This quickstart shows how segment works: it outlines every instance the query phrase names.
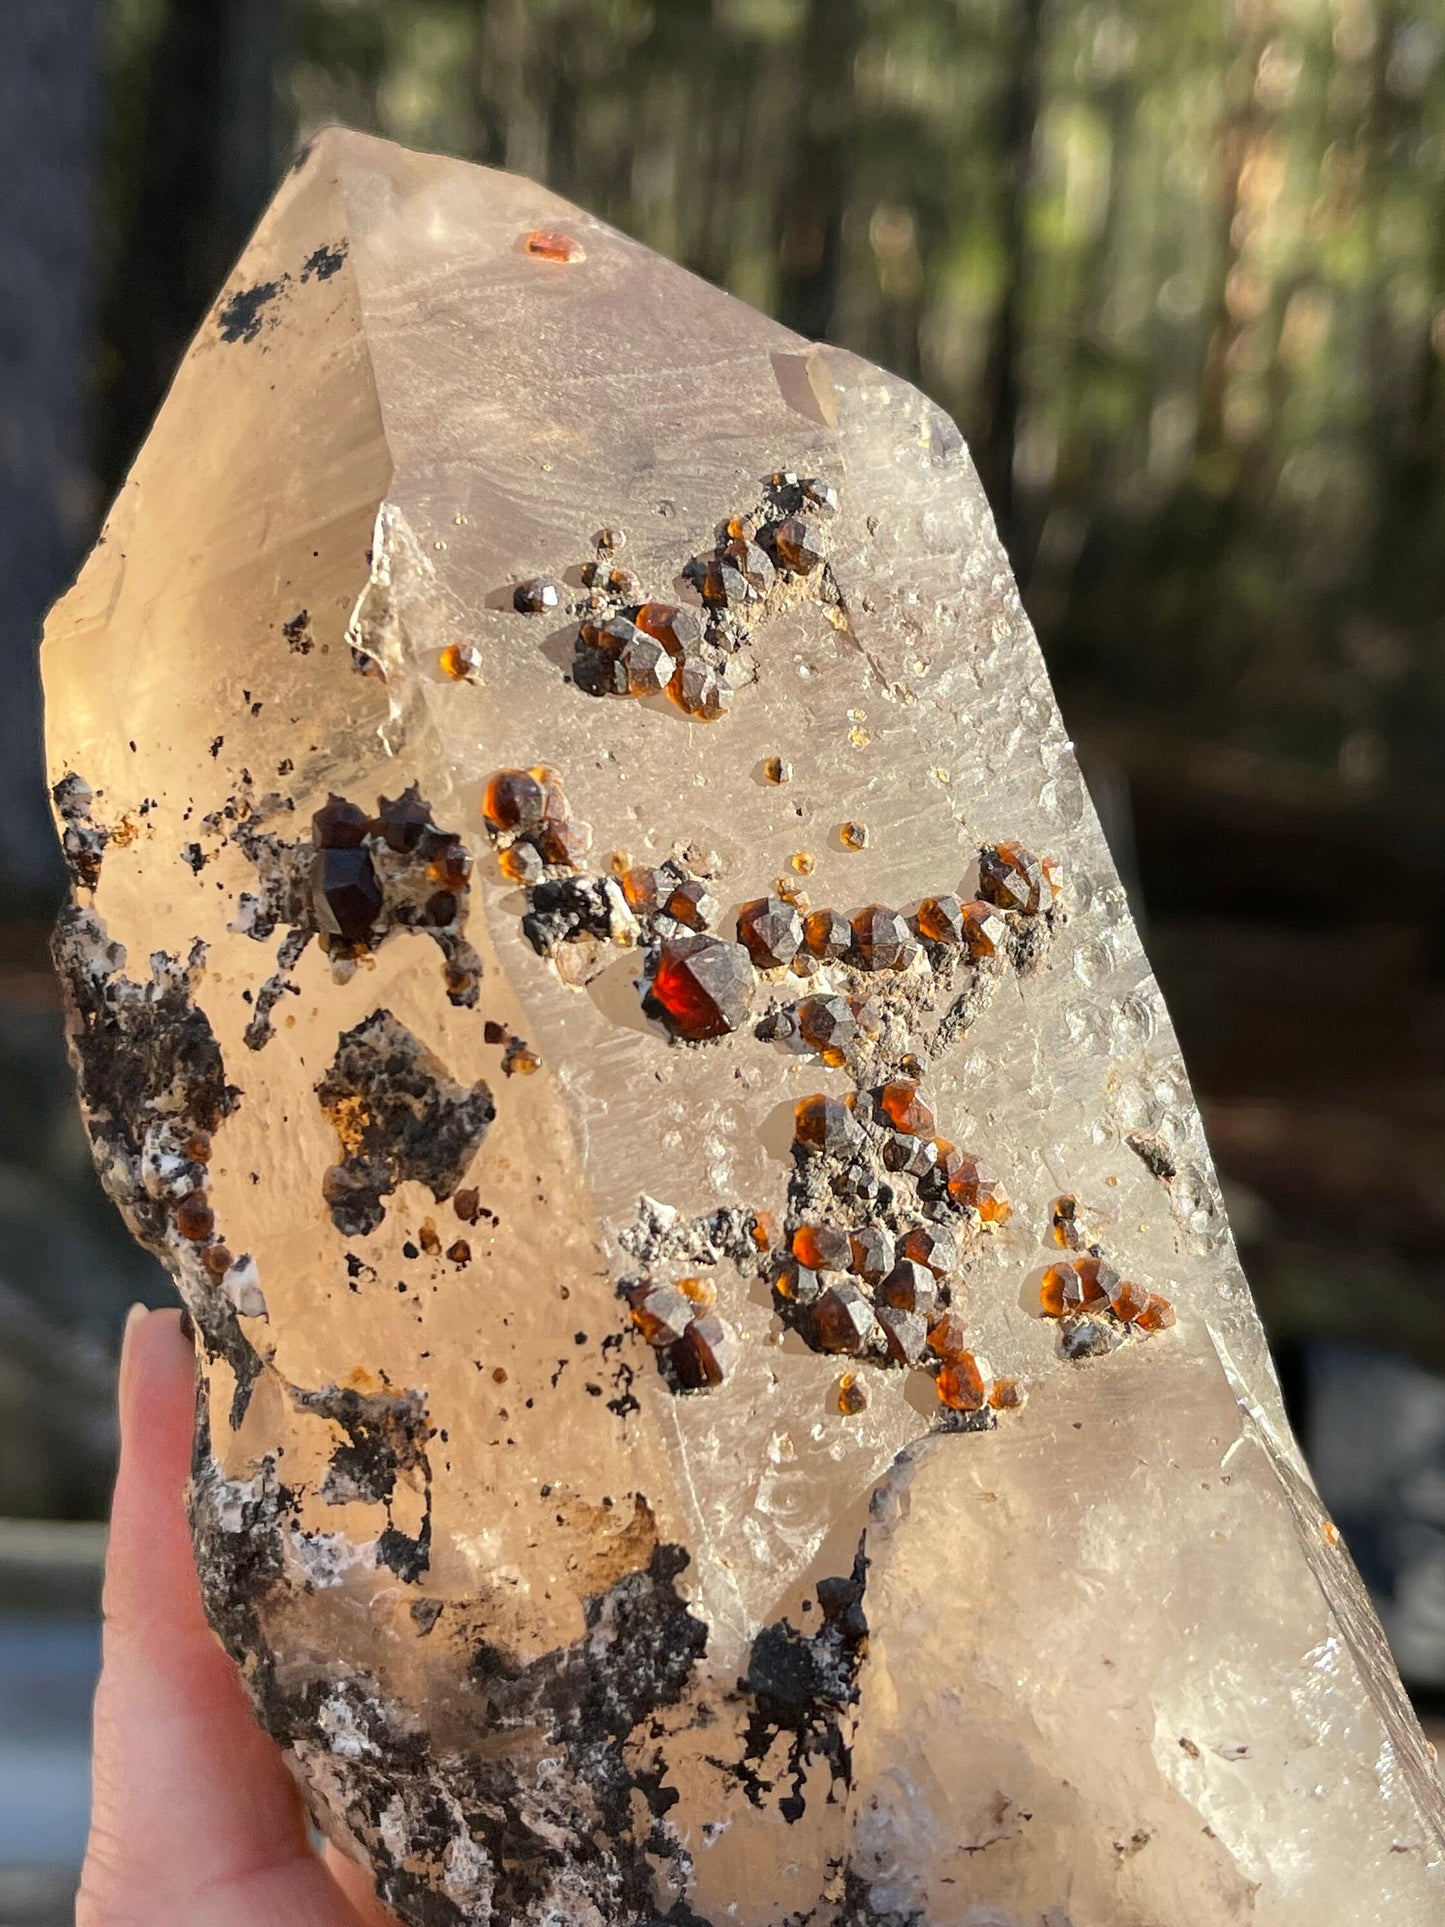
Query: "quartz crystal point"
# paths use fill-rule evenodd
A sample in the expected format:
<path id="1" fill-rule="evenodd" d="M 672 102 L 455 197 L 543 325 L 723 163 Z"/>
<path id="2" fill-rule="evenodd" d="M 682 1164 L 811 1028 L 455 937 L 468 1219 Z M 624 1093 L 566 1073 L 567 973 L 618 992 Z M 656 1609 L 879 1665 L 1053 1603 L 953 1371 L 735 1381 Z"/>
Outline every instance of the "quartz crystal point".
<path id="1" fill-rule="evenodd" d="M 1178 1055 L 968 456 L 954 426 L 901 380 L 795 336 L 527 181 L 333 132 L 300 160 L 197 339 L 44 651 L 53 800 L 75 887 L 57 937 L 80 1091 L 102 1177 L 139 1238 L 164 1256 L 199 1330 L 200 1396 L 191 1514 L 208 1611 L 329 1835 L 372 1868 L 385 1902 L 413 1927 L 492 1923 L 1137 1927 L 1423 1927 L 1445 1916 L 1441 1797 L 1371 1609 L 1291 1440 Z"/>

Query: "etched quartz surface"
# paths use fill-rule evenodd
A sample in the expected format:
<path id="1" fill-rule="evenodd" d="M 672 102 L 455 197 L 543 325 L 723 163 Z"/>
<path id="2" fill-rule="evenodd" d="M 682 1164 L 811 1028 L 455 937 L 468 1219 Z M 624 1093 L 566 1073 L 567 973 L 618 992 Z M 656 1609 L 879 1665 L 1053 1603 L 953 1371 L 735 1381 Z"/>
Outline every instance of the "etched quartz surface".
<path id="1" fill-rule="evenodd" d="M 969 460 L 955 428 L 911 388 L 844 353 L 808 345 L 528 182 L 332 132 L 299 162 L 205 326 L 44 649 L 54 807 L 74 886 L 57 938 L 78 1078 L 99 1168 L 137 1236 L 166 1257 L 203 1340 L 192 1516 L 208 1610 L 331 1837 L 371 1864 L 386 1902 L 412 1925 L 1137 1927 L 1438 1922 L 1445 1907 L 1445 1823 L 1431 1765 L 1355 1573 L 1290 1439 L 1178 1055 Z"/>

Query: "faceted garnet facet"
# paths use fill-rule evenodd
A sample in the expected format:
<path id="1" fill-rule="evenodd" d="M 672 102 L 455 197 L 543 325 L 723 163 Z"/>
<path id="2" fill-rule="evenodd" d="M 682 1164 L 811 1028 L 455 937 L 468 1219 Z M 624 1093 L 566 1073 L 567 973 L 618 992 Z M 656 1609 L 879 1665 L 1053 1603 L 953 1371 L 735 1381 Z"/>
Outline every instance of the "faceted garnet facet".
<path id="1" fill-rule="evenodd" d="M 663 944 L 649 989 L 683 1037 L 695 1040 L 719 1037 L 739 1028 L 747 1020 L 756 982 L 747 953 L 742 947 L 699 935 Z"/>

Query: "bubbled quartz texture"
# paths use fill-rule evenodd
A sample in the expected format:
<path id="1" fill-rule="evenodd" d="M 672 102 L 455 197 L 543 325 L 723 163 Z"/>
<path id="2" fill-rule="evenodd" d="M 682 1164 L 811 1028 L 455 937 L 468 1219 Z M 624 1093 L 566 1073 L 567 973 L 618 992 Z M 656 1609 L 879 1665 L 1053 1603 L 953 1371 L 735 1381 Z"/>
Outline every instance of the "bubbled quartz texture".
<path id="1" fill-rule="evenodd" d="M 326 1830 L 412 1927 L 805 1927 L 1427 1926 L 1445 1913 L 1441 1796 L 1363 1590 L 1291 1440 L 1179 1058 L 968 455 L 954 426 L 909 386 L 845 353 L 808 344 L 529 182 L 334 131 L 298 161 L 196 341 L 44 650 L 52 795 L 74 886 L 56 937 L 83 1106 L 103 1179 L 138 1237 L 165 1257 L 199 1331 L 200 1395 L 191 1516 L 208 1611 Z"/>

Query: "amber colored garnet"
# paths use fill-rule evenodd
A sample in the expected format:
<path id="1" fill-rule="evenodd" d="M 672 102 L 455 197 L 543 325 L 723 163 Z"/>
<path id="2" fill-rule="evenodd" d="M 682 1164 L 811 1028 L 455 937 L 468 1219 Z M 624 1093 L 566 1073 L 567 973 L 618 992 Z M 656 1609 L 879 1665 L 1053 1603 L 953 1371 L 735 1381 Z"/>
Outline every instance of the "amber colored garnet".
<path id="1" fill-rule="evenodd" d="M 1000 952 L 1008 936 L 1007 926 L 996 908 L 980 899 L 976 899 L 962 906 L 961 920 L 964 942 L 971 957 L 976 960 L 992 957 Z"/>
<path id="2" fill-rule="evenodd" d="M 648 1285 L 636 1288 L 629 1296 L 634 1325 L 649 1345 L 659 1348 L 673 1345 L 681 1339 L 695 1314 L 695 1308 L 679 1289 L 669 1286 Z"/>
<path id="3" fill-rule="evenodd" d="M 666 1012 L 681 1035 L 692 1040 L 720 1037 L 738 1029 L 747 1018 L 755 988 L 753 969 L 743 947 L 700 935 L 663 944 L 650 988 L 653 998 Z"/>
<path id="4" fill-rule="evenodd" d="M 710 1310 L 716 1305 L 718 1295 L 717 1288 L 711 1281 L 696 1277 L 685 1277 L 677 1281 L 677 1288 L 697 1309 Z"/>
<path id="5" fill-rule="evenodd" d="M 213 1211 L 202 1192 L 191 1192 L 175 1208 L 174 1221 L 176 1229 L 183 1238 L 194 1243 L 203 1243 L 213 1236 L 215 1221 Z"/>
<path id="6" fill-rule="evenodd" d="M 984 847 L 980 852 L 979 896 L 1003 909 L 1034 915 L 1039 909 L 1046 884 L 1039 860 L 1017 842 L 1005 842 Z"/>
<path id="7" fill-rule="evenodd" d="M 780 562 L 795 574 L 808 574 L 817 568 L 824 559 L 823 550 L 816 536 L 801 517 L 788 517 L 773 526 L 771 533 L 773 548 Z"/>
<path id="8" fill-rule="evenodd" d="M 956 1267 L 958 1260 L 957 1244 L 953 1231 L 946 1225 L 925 1224 L 913 1227 L 905 1235 L 899 1248 L 901 1256 L 926 1267 L 936 1277 L 944 1276 Z"/>
<path id="9" fill-rule="evenodd" d="M 452 643 L 442 649 L 439 656 L 439 665 L 444 675 L 455 681 L 468 681 L 476 676 L 481 666 L 481 654 L 471 645 L 463 643 Z"/>
<path id="10" fill-rule="evenodd" d="M 857 961 L 865 970 L 902 969 L 915 953 L 908 925 L 898 913 L 879 904 L 872 904 L 857 912 L 851 920 L 852 951 Z"/>
<path id="11" fill-rule="evenodd" d="M 1083 1241 L 1083 1233 L 1078 1218 L 1078 1200 L 1070 1193 L 1055 1199 L 1050 1209 L 1050 1221 L 1053 1238 L 1056 1244 L 1067 1249 L 1079 1249 Z"/>
<path id="12" fill-rule="evenodd" d="M 929 1346 L 936 1356 L 948 1360 L 968 1356 L 973 1338 L 966 1322 L 954 1312 L 946 1312 L 929 1323 Z"/>
<path id="13" fill-rule="evenodd" d="M 866 824 L 857 820 L 849 820 L 840 825 L 839 832 L 840 841 L 846 850 L 857 851 L 867 847 L 869 840 L 869 832 Z"/>
<path id="14" fill-rule="evenodd" d="M 865 1350 L 875 1323 L 872 1306 L 857 1286 L 849 1280 L 831 1286 L 823 1292 L 811 1309 L 809 1321 L 809 1332 L 815 1348 L 826 1353 L 856 1355 Z"/>
<path id="15" fill-rule="evenodd" d="M 951 895 L 923 898 L 913 920 L 916 928 L 921 936 L 932 942 L 954 946 L 961 945 L 965 940 L 963 924 L 963 905 L 958 897 Z"/>
<path id="16" fill-rule="evenodd" d="M 553 263 L 571 265 L 586 260 L 586 250 L 576 238 L 560 230 L 536 229 L 524 236 L 523 249 L 531 257 Z"/>
<path id="17" fill-rule="evenodd" d="M 701 627 L 696 617 L 690 610 L 662 602 L 645 602 L 638 608 L 633 620 L 637 629 L 661 644 L 675 662 L 681 662 L 686 652 L 701 640 Z"/>
<path id="18" fill-rule="evenodd" d="M 804 999 L 797 1005 L 795 1014 L 800 1035 L 808 1045 L 819 1052 L 827 1063 L 834 1066 L 842 1064 L 848 1047 L 856 1037 L 858 1026 L 851 1007 L 844 999 L 828 996 L 817 996 Z"/>
<path id="19" fill-rule="evenodd" d="M 530 840 L 520 840 L 498 855 L 498 866 L 502 873 L 509 881 L 522 885 L 527 885 L 537 882 L 543 874 L 544 865 L 541 853 Z"/>
<path id="20" fill-rule="evenodd" d="M 933 1274 L 926 1266 L 912 1259 L 903 1259 L 894 1265 L 877 1289 L 879 1303 L 900 1310 L 928 1315 L 937 1308 L 938 1290 Z"/>
<path id="21" fill-rule="evenodd" d="M 1027 1394 L 1016 1378 L 1004 1376 L 996 1379 L 988 1392 L 988 1404 L 996 1410 L 1021 1410 L 1027 1400 Z"/>
<path id="22" fill-rule="evenodd" d="M 492 830 L 503 832 L 539 827 L 548 813 L 548 789 L 533 771 L 513 768 L 496 771 L 487 783 L 482 802 L 482 815 Z"/>
<path id="23" fill-rule="evenodd" d="M 1003 1224 L 1012 1214 L 1012 1207 L 1001 1184 L 985 1174 L 977 1159 L 958 1153 L 948 1180 L 949 1195 L 957 1203 L 974 1210 L 985 1224 Z"/>
<path id="24" fill-rule="evenodd" d="M 617 649 L 616 661 L 626 685 L 627 692 L 634 698 L 643 699 L 666 693 L 674 672 L 674 660 L 662 642 L 639 631 L 622 642 Z"/>
<path id="25" fill-rule="evenodd" d="M 460 892 L 468 885 L 472 869 L 472 857 L 458 838 L 450 838 L 437 849 L 428 862 L 428 879 L 447 891 Z"/>
<path id="26" fill-rule="evenodd" d="M 543 857 L 548 864 L 575 870 L 580 868 L 592 844 L 592 832 L 589 825 L 574 820 L 556 819 L 547 822 L 540 830 L 537 840 Z"/>
<path id="27" fill-rule="evenodd" d="M 660 893 L 664 884 L 663 873 L 653 867 L 635 866 L 626 870 L 620 878 L 620 886 L 628 906 L 640 915 L 655 911 L 659 907 Z"/>
<path id="28" fill-rule="evenodd" d="M 847 1105 L 841 1099 L 817 1094 L 801 1100 L 795 1108 L 795 1142 L 813 1149 L 837 1155 L 849 1152 L 856 1146 L 859 1135 L 857 1123 Z"/>
<path id="29" fill-rule="evenodd" d="M 1062 1317 L 1070 1304 L 1079 1302 L 1082 1292 L 1073 1263 L 1062 1261 L 1045 1269 L 1040 1285 L 1040 1304 L 1044 1315 L 1054 1318 Z"/>
<path id="30" fill-rule="evenodd" d="M 519 613 L 536 614 L 549 612 L 560 607 L 560 592 L 556 584 L 542 577 L 534 577 L 519 583 L 513 592 L 513 605 Z"/>
<path id="31" fill-rule="evenodd" d="M 1116 1316 L 1124 1323 L 1135 1323 L 1147 1309 L 1150 1295 L 1146 1288 L 1130 1280 L 1120 1279 L 1110 1294 L 1110 1306 Z"/>
<path id="32" fill-rule="evenodd" d="M 757 968 L 765 970 L 786 966 L 797 953 L 803 938 L 803 925 L 797 909 L 774 895 L 754 900 L 744 905 L 737 916 L 737 935 Z"/>
<path id="33" fill-rule="evenodd" d="M 1146 1332 L 1156 1332 L 1172 1327 L 1176 1321 L 1176 1315 L 1171 1303 L 1160 1294 L 1149 1292 L 1144 1308 L 1133 1321 L 1138 1330 Z"/>
<path id="34" fill-rule="evenodd" d="M 663 907 L 668 916 L 696 931 L 705 931 L 719 910 L 718 902 L 701 879 L 688 878 L 671 890 Z"/>
<path id="35" fill-rule="evenodd" d="M 964 1352 L 948 1359 L 939 1372 L 935 1382 L 939 1399 L 948 1408 L 963 1412 L 979 1411 L 986 1402 L 987 1390 L 984 1378 L 972 1354 Z"/>
<path id="36" fill-rule="evenodd" d="M 224 1244 L 209 1244 L 202 1253 L 202 1262 L 209 1275 L 218 1283 L 222 1280 L 233 1262 L 232 1253 Z"/>
<path id="37" fill-rule="evenodd" d="M 803 1265 L 816 1270 L 844 1270 L 849 1268 L 852 1256 L 850 1235 L 845 1229 L 832 1225 L 803 1225 L 792 1235 L 791 1246 L 794 1255 Z"/>
<path id="38" fill-rule="evenodd" d="M 868 1397 L 866 1389 L 856 1373 L 849 1372 L 842 1375 L 838 1382 L 836 1397 L 837 1409 L 843 1416 L 856 1416 L 868 1407 Z"/>
<path id="39" fill-rule="evenodd" d="M 927 1347 L 927 1326 L 924 1316 L 916 1312 L 885 1305 L 877 1311 L 877 1322 L 883 1334 L 888 1356 L 895 1364 L 915 1365 L 923 1358 Z"/>
<path id="40" fill-rule="evenodd" d="M 1118 1273 L 1106 1261 L 1091 1253 L 1085 1253 L 1074 1260 L 1074 1267 L 1079 1277 L 1082 1291 L 1082 1304 L 1085 1309 L 1092 1309 L 1110 1301 L 1113 1289 L 1119 1282 Z"/>
<path id="41" fill-rule="evenodd" d="M 776 786 L 784 785 L 792 779 L 792 765 L 780 756 L 774 755 L 764 759 L 763 770 L 766 781 Z"/>
<path id="42" fill-rule="evenodd" d="M 475 1224 L 480 1214 L 480 1194 L 476 1188 L 467 1187 L 456 1192 L 452 1200 L 454 1212 L 463 1223 Z"/>
<path id="43" fill-rule="evenodd" d="M 853 933 L 849 921 L 839 912 L 826 908 L 811 912 L 803 923 L 804 941 L 810 954 L 823 961 L 835 961 L 844 957 L 852 945 Z"/>
<path id="44" fill-rule="evenodd" d="M 707 1313 L 694 1319 L 668 1353 L 669 1361 L 680 1385 L 687 1390 L 708 1390 L 720 1385 L 731 1368 L 736 1347 L 729 1329 L 714 1313 Z"/>
<path id="45" fill-rule="evenodd" d="M 882 1086 L 878 1093 L 879 1105 L 897 1130 L 910 1135 L 930 1137 L 935 1127 L 934 1113 L 920 1097 L 918 1084 L 909 1080 L 894 1080 Z"/>
<path id="46" fill-rule="evenodd" d="M 312 844 L 317 849 L 336 849 L 359 848 L 364 841 L 370 821 L 361 807 L 333 794 L 322 808 L 315 812 L 312 819 Z"/>
<path id="47" fill-rule="evenodd" d="M 471 1256 L 471 1249 L 468 1240 L 458 1238 L 447 1248 L 446 1255 L 449 1260 L 459 1265 L 464 1265 L 470 1262 Z"/>
<path id="48" fill-rule="evenodd" d="M 872 1285 L 877 1285 L 886 1277 L 894 1263 L 894 1244 L 891 1234 L 882 1225 L 866 1225 L 851 1235 L 849 1269 Z"/>
<path id="49" fill-rule="evenodd" d="M 721 717 L 727 709 L 728 688 L 720 672 L 704 661 L 689 658 L 674 674 L 668 693 L 684 712 L 696 719 L 711 722 Z"/>

